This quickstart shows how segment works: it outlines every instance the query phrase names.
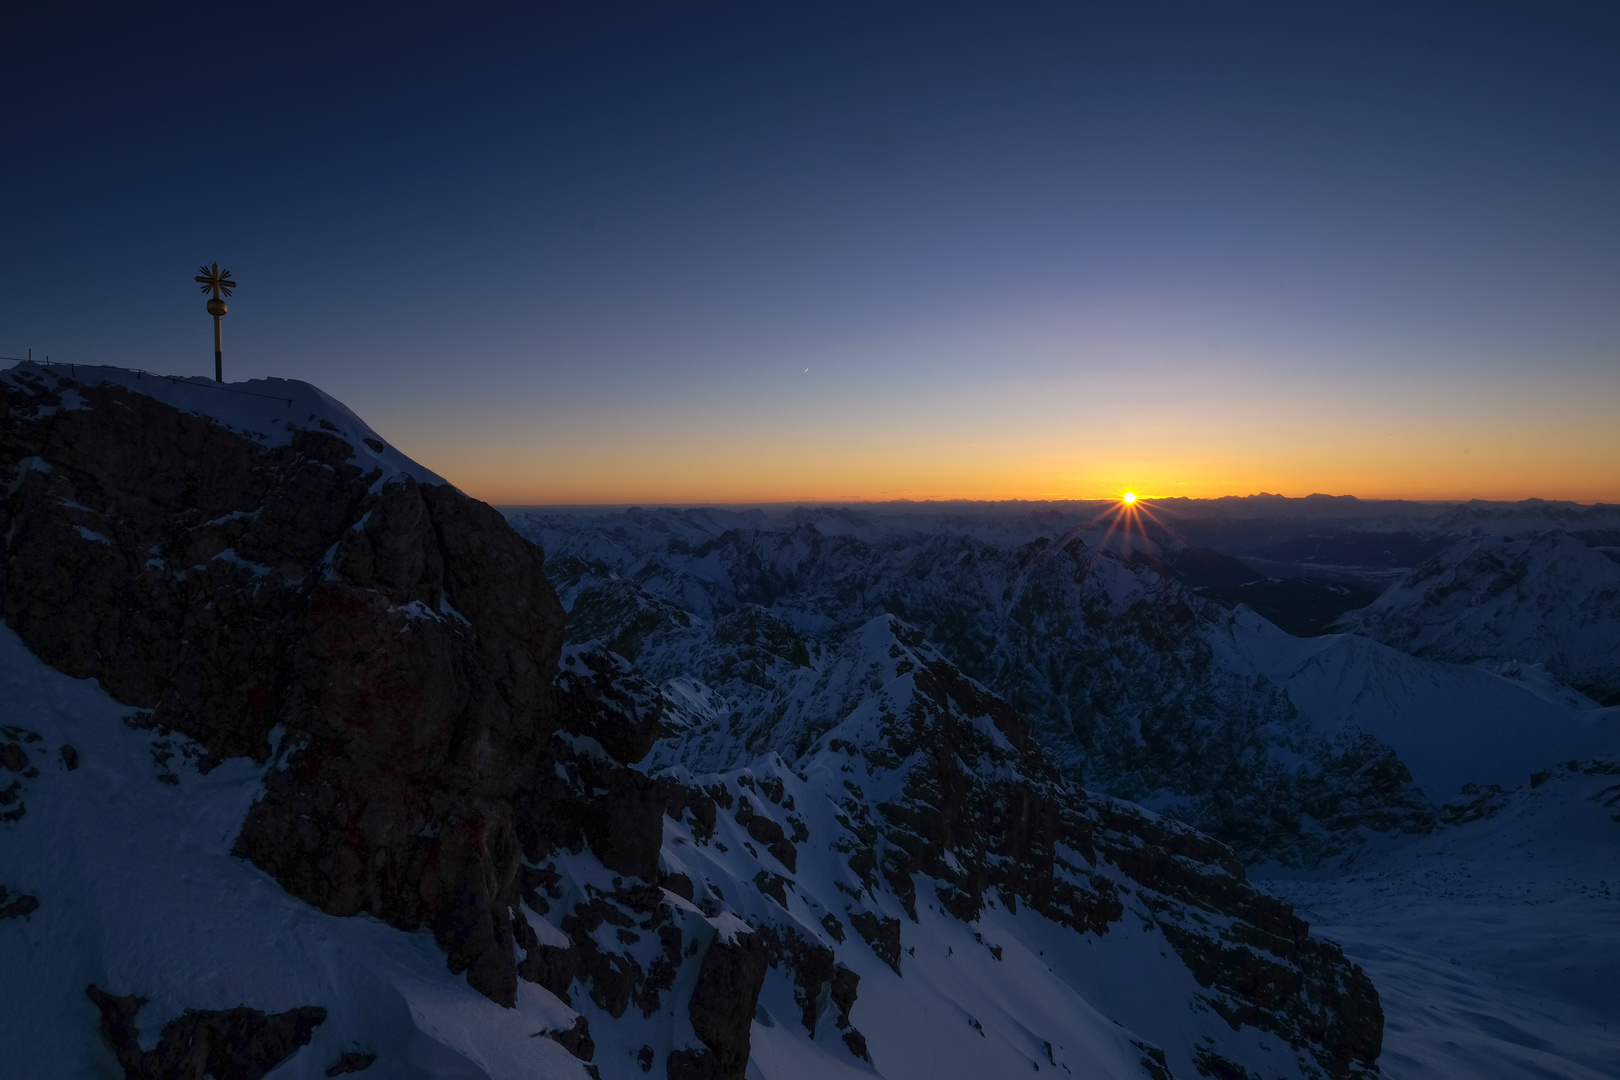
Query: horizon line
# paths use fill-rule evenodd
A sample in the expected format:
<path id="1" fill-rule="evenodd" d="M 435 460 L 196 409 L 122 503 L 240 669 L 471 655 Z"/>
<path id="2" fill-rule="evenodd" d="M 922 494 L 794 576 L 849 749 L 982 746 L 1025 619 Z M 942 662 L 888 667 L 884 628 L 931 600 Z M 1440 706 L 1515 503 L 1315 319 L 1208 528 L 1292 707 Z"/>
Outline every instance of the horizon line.
<path id="1" fill-rule="evenodd" d="M 1110 505 L 1124 501 L 1117 497 L 1105 498 L 1021 499 L 971 499 L 967 498 L 913 499 L 810 498 L 781 500 L 681 501 L 640 500 L 601 502 L 517 502 L 485 500 L 498 510 L 557 510 L 580 509 L 620 510 L 643 509 L 692 509 L 852 507 L 933 506 L 961 505 L 980 506 L 1019 506 Z M 1261 492 L 1252 494 L 1198 497 L 1138 495 L 1137 505 L 1157 503 L 1206 503 L 1265 499 L 1289 502 L 1316 500 L 1349 501 L 1370 504 L 1401 504 L 1411 506 L 1458 506 L 1521 507 L 1532 503 L 1558 508 L 1578 507 L 1586 509 L 1620 508 L 1620 503 L 1527 497 L 1522 499 L 1442 498 L 1423 499 L 1314 493 L 1300 497 Z"/>

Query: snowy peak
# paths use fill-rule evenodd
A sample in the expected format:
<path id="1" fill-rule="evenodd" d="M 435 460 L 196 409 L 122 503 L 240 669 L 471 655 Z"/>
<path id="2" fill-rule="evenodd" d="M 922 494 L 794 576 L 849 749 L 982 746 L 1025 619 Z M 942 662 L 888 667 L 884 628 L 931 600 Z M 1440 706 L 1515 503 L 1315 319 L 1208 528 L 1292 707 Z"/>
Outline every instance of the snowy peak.
<path id="1" fill-rule="evenodd" d="M 1401 765 L 1435 807 L 1454 798 L 1463 784 L 1516 784 L 1530 771 L 1575 751 L 1588 738 L 1593 716 L 1587 701 L 1584 708 L 1488 670 L 1421 659 L 1358 635 L 1342 634 L 1303 639 L 1290 637 L 1254 616 L 1241 614 L 1233 620 L 1228 641 L 1252 668 L 1279 687 L 1316 732 L 1331 737 L 1356 732 L 1394 750 Z"/>
<path id="2" fill-rule="evenodd" d="M 201 376 L 182 378 L 108 366 L 23 363 L 0 372 L 0 382 L 28 396 L 35 415 L 97 408 L 99 403 L 117 401 L 121 391 L 164 403 L 186 415 L 201 418 L 266 448 L 287 447 L 299 432 L 319 432 L 346 443 L 351 451 L 348 457 L 365 473 L 377 472 L 379 483 L 410 477 L 420 483 L 443 485 L 447 481 L 400 453 L 343 404 L 307 382 L 272 378 L 221 384 Z"/>
<path id="3" fill-rule="evenodd" d="M 701 812 L 689 802 L 683 829 L 667 833 L 663 862 L 704 910 L 733 909 L 784 958 L 822 950 L 859 979 L 853 1018 L 874 1065 L 882 1075 L 923 1075 L 940 1068 L 991 1076 L 1029 1067 L 1100 1068 L 1099 1046 L 1180 1072 L 1247 1058 L 1261 1042 L 1302 1057 L 1298 1068 L 1342 1075 L 1367 1065 L 1382 1022 L 1370 991 L 1328 945 L 1308 941 L 1305 925 L 1245 883 L 1242 868 L 1227 850 L 1190 830 L 1122 803 L 1092 797 L 1067 782 L 1044 760 L 1017 712 L 956 670 L 903 621 L 882 616 L 852 634 L 836 667 L 866 692 L 824 698 L 854 703 L 799 754 L 772 754 L 744 768 L 697 776 L 677 765 L 661 772 L 707 797 Z M 1096 988 L 1114 981 L 1158 981 L 1161 994 L 1181 994 L 1217 1023 L 1185 1025 L 1175 1012 L 1144 1004 L 1099 1026 L 1092 1021 Z M 818 1037 L 792 958 L 773 961 L 760 1001 L 777 1019 L 803 1011 L 804 1037 Z M 868 1019 L 919 1008 L 962 1014 L 963 1028 L 930 1027 L 928 1047 L 902 1035 L 905 1026 Z M 1287 982 L 1282 998 L 1262 1000 L 1247 982 L 1216 973 L 1241 969 Z M 777 744 L 792 747 L 807 727 L 790 712 L 780 721 L 795 733 Z M 1031 1019 L 1059 1009 L 1070 1015 L 1053 1030 Z M 1249 1034 L 1233 1043 L 1230 1024 Z"/>
<path id="4" fill-rule="evenodd" d="M 1294 638 L 1245 610 L 1226 611 L 1181 583 L 1164 560 L 1197 556 L 1202 549 L 1165 540 L 1155 556 L 1099 551 L 1085 540 L 1086 523 L 1010 544 L 993 541 L 997 519 L 984 515 L 968 531 L 888 532 L 881 541 L 822 535 L 804 520 L 790 528 L 730 528 L 702 544 L 640 544 L 615 514 L 600 519 L 517 517 L 518 527 L 554 546 L 550 571 L 571 614 L 571 633 L 623 654 L 682 705 L 680 739 L 658 742 L 649 761 L 707 771 L 742 764 L 774 749 L 802 755 L 831 721 L 876 689 L 863 639 L 889 615 L 926 636 L 927 646 L 1006 700 L 1026 719 L 1048 759 L 1073 779 L 1189 821 L 1231 843 L 1243 857 L 1299 866 L 1346 857 L 1371 840 L 1425 833 L 1464 783 L 1511 783 L 1563 753 L 1561 737 L 1578 735 L 1584 702 L 1518 668 L 1514 677 L 1410 656 L 1359 637 Z"/>
<path id="5" fill-rule="evenodd" d="M 1620 564 L 1607 549 L 1590 547 L 1563 530 L 1524 534 L 1473 536 L 1447 547 L 1365 609 L 1349 613 L 1340 619 L 1340 628 L 1369 636 L 1416 655 L 1467 664 L 1485 662 L 1500 671 L 1510 665 L 1543 665 L 1548 672 L 1600 703 L 1620 702 Z"/>

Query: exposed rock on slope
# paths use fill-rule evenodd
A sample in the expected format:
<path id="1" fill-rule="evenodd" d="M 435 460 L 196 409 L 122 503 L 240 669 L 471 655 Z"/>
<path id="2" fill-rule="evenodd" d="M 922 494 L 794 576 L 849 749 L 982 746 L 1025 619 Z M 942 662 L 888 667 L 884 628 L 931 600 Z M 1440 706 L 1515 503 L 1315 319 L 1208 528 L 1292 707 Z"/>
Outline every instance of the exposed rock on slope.
<path id="1" fill-rule="evenodd" d="M 917 624 L 953 662 L 1006 697 L 1030 722 L 1046 753 L 1070 775 L 1097 789 L 1165 809 L 1232 844 L 1243 855 L 1307 864 L 1352 848 L 1369 832 L 1420 832 L 1432 827 L 1434 808 L 1385 743 L 1339 724 L 1324 733 L 1298 708 L 1285 687 L 1230 644 L 1235 616 L 1133 560 L 1093 548 L 1079 535 L 1006 547 L 960 533 L 866 539 L 824 536 L 808 524 L 786 533 L 731 529 L 701 545 L 659 540 L 660 515 L 641 532 L 549 525 L 543 519 L 519 519 L 518 526 L 555 547 L 550 569 L 570 609 L 573 639 L 597 638 L 629 657 L 658 682 L 689 687 L 695 723 L 669 751 L 694 768 L 718 768 L 771 748 L 793 718 L 825 716 L 866 691 L 841 652 L 844 637 L 871 617 L 892 612 Z"/>
<path id="2" fill-rule="evenodd" d="M 1246 859 L 1305 866 L 1357 852 L 1369 837 L 1424 833 L 1464 782 L 1504 782 L 1503 761 L 1522 772 L 1522 751 L 1551 760 L 1585 723 L 1579 702 L 1546 700 L 1538 688 L 1482 670 L 1414 658 L 1386 646 L 1342 635 L 1298 640 L 1247 612 L 1225 610 L 1155 570 L 1139 549 L 1157 542 L 1074 527 L 1050 536 L 1050 514 L 1014 513 L 930 518 L 932 532 L 908 526 L 909 518 L 798 510 L 770 529 L 764 516 L 714 511 L 633 511 L 601 515 L 517 515 L 514 523 L 552 552 L 548 567 L 570 612 L 570 637 L 599 640 L 625 655 L 676 699 L 681 739 L 653 752 L 705 770 L 760 754 L 791 729 L 790 746 L 840 703 L 865 692 L 844 655 L 848 637 L 869 618 L 893 612 L 919 627 L 945 656 L 1019 709 L 1052 762 L 1087 786 L 1160 809 L 1219 837 Z"/>
<path id="3" fill-rule="evenodd" d="M 302 1007 L 271 1015 L 245 1006 L 223 1011 L 189 1010 L 163 1026 L 156 1048 L 142 1051 L 135 1017 L 147 1001 L 137 996 L 112 996 L 92 984 L 86 992 L 101 1014 L 101 1034 L 130 1080 L 204 1080 L 204 1076 L 242 1080 L 259 1080 L 310 1041 L 313 1030 L 327 1018 L 325 1008 Z"/>
<path id="4" fill-rule="evenodd" d="M 1620 563 L 1605 550 L 1589 546 L 1565 531 L 1552 531 L 1512 536 L 1488 535 L 1459 540 L 1430 559 L 1368 607 L 1342 616 L 1337 626 L 1347 631 L 1364 634 L 1416 655 L 1462 663 L 1489 661 L 1511 675 L 1521 665 L 1543 664 L 1549 673 L 1602 704 L 1620 704 Z"/>
<path id="5" fill-rule="evenodd" d="M 1053 1062 L 1079 1072 L 1105 1045 L 1191 1073 L 1199 1060 L 1241 1061 L 1263 1044 L 1296 1060 L 1293 1069 L 1343 1077 L 1367 1069 L 1376 1057 L 1383 1021 L 1372 985 L 1285 908 L 1252 888 L 1232 853 L 1206 837 L 1125 803 L 1088 796 L 1046 763 L 1017 712 L 969 680 L 899 621 L 881 617 L 861 629 L 856 659 L 870 692 L 811 731 L 803 752 L 770 753 L 750 767 L 695 775 L 677 764 L 642 782 L 669 793 L 660 866 L 670 908 L 659 914 L 629 886 L 605 889 L 573 852 L 599 851 L 596 838 L 563 839 L 534 870 L 540 905 L 562 912 L 568 944 L 540 949 L 534 973 L 559 995 L 583 990 L 570 1004 L 588 1014 L 594 1032 L 684 975 L 660 975 L 660 958 L 674 960 L 696 912 L 741 916 L 753 933 L 737 932 L 717 973 L 706 958 L 688 1009 L 702 1047 L 673 1047 L 670 1076 L 699 1059 L 718 1069 L 739 1036 L 716 1033 L 718 1010 L 701 1006 L 704 983 L 755 988 L 770 1031 L 793 1026 L 793 1041 L 816 1045 L 826 1068 L 867 1056 L 886 1075 L 920 1075 L 945 1067 L 980 1075 Z M 962 1009 L 1018 1048 L 1012 1055 L 957 1045 L 924 1054 L 901 1023 L 862 1019 L 894 1015 L 901 1002 L 928 1009 Z M 1075 980 L 1165 979 L 1159 1002 L 1093 1027 L 1076 993 Z M 985 967 L 1068 1018 L 1052 1028 L 1018 1011 L 1022 1035 L 986 1014 Z M 590 748 L 562 764 L 579 794 L 626 783 L 625 773 Z M 1104 947 L 1061 962 L 1054 951 L 1088 940 Z M 1184 996 L 1195 1020 L 1164 1004 L 1163 995 Z M 973 1054 L 972 1068 L 947 1056 Z"/>

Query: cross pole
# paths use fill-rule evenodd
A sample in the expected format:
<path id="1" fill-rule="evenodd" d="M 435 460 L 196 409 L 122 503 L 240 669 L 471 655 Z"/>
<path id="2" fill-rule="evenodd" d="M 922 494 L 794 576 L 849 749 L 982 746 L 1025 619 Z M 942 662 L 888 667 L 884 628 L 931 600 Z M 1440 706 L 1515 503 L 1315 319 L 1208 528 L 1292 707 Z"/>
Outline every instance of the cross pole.
<path id="1" fill-rule="evenodd" d="M 215 370 L 216 382 L 222 382 L 222 362 L 221 317 L 227 313 L 227 306 L 222 298 L 231 296 L 236 283 L 228 270 L 222 271 L 217 263 L 200 266 L 200 274 L 193 279 L 201 285 L 201 292 L 213 294 L 206 306 L 214 321 L 215 358 L 216 364 Z"/>

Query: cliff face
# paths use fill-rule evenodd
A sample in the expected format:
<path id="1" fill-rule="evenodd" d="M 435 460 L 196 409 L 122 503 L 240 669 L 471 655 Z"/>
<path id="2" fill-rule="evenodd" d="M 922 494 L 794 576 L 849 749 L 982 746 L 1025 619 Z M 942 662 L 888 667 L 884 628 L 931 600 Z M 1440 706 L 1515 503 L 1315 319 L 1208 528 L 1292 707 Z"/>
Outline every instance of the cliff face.
<path id="1" fill-rule="evenodd" d="M 13 477 L 1 509 L 0 609 L 34 653 L 68 675 L 96 678 L 116 698 L 142 710 L 147 723 L 191 736 L 215 759 L 243 755 L 277 762 L 237 841 L 237 851 L 274 875 L 290 892 L 335 914 L 369 911 L 404 930 L 430 925 L 456 968 L 494 999 L 510 1002 L 516 982 L 510 923 L 520 854 L 510 801 L 547 751 L 557 718 L 551 690 L 565 620 L 536 547 L 516 535 L 496 512 L 447 486 L 390 474 L 365 435 L 290 418 L 277 438 L 238 431 L 113 383 L 65 385 L 22 369 L 0 387 L 0 475 Z"/>

